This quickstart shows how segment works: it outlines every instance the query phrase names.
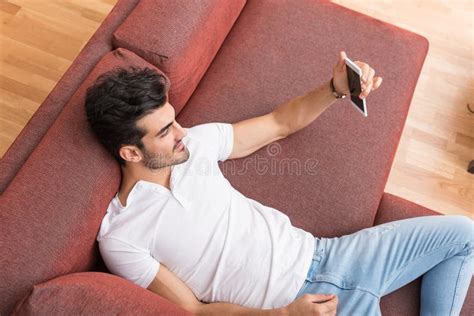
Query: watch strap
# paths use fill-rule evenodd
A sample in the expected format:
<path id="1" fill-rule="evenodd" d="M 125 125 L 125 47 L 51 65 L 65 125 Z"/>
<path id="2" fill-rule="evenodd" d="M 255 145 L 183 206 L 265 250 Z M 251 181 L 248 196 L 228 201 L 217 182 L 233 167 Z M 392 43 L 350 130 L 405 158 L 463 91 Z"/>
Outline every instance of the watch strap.
<path id="1" fill-rule="evenodd" d="M 346 94 L 340 93 L 336 91 L 333 83 L 333 78 L 331 78 L 330 85 L 332 93 L 337 99 L 342 99 L 346 97 Z"/>

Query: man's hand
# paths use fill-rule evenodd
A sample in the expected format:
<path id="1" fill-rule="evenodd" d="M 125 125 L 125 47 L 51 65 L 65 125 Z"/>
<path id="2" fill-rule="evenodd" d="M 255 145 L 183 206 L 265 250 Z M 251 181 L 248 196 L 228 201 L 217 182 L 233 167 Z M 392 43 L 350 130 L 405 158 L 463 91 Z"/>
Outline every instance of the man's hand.
<path id="1" fill-rule="evenodd" d="M 362 99 L 367 97 L 371 92 L 375 90 L 381 85 L 382 81 L 382 77 L 374 77 L 376 71 L 366 63 L 358 61 L 353 62 L 362 70 L 361 83 L 362 93 L 358 96 Z M 335 90 L 340 93 L 349 94 L 350 92 L 347 77 L 347 72 L 345 63 L 344 59 L 347 57 L 345 52 L 341 50 L 337 64 L 333 68 L 333 81 Z"/>
<path id="2" fill-rule="evenodd" d="M 336 311 L 338 302 L 337 296 L 333 294 L 304 294 L 296 300 L 286 307 L 286 311 L 289 316 L 298 315 L 312 315 L 317 316 L 322 315 L 327 316 L 332 315 L 336 315 Z"/>

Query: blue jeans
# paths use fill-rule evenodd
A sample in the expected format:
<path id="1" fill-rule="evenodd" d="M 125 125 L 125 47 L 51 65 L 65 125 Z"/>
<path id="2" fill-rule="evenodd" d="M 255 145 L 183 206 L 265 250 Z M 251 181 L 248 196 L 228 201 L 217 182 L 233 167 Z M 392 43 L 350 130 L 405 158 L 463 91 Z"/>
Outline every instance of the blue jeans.
<path id="1" fill-rule="evenodd" d="M 333 238 L 315 238 L 315 247 L 313 259 L 305 281 L 295 299 L 306 293 L 319 294 L 334 294 L 338 296 L 337 315 L 381 315 L 379 304 L 381 297 L 394 291 L 423 275 L 421 290 L 421 306 L 420 315 L 459 315 L 474 271 L 474 221 L 465 216 L 457 215 L 445 215 L 443 216 L 424 216 L 395 221 L 364 229 L 352 234 Z"/>

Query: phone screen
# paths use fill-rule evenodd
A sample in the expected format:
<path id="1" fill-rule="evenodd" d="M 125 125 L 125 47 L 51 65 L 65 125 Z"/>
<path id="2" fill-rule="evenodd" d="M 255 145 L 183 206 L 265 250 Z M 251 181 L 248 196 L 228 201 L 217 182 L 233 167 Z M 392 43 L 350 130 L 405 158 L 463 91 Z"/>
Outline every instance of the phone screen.
<path id="1" fill-rule="evenodd" d="M 352 101 L 361 111 L 365 113 L 364 108 L 364 101 L 358 97 L 362 91 L 361 90 L 361 83 L 359 74 L 356 73 L 353 69 L 346 65 L 347 74 L 350 92 L 350 96 Z"/>

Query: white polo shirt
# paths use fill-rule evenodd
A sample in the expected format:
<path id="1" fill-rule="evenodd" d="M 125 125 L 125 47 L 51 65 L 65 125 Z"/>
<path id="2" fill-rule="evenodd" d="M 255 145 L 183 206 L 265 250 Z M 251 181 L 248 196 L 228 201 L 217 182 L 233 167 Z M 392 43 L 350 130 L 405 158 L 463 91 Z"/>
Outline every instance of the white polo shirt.
<path id="1" fill-rule="evenodd" d="M 226 123 L 207 123 L 186 129 L 188 133 L 183 140 L 190 153 L 189 159 L 184 163 L 171 167 L 170 191 L 163 186 L 141 180 L 136 183 L 130 193 L 124 208 L 116 195 L 111 201 L 97 237 L 101 254 L 107 267 L 112 273 L 122 277 L 146 289 L 156 275 L 162 263 L 188 286 L 201 302 L 226 302 L 254 308 L 277 308 L 290 304 L 302 286 L 311 263 L 315 241 L 312 234 L 291 225 L 288 216 L 275 209 L 248 198 L 235 189 L 223 175 L 216 162 L 226 160 L 232 151 L 233 143 L 233 126 Z"/>

